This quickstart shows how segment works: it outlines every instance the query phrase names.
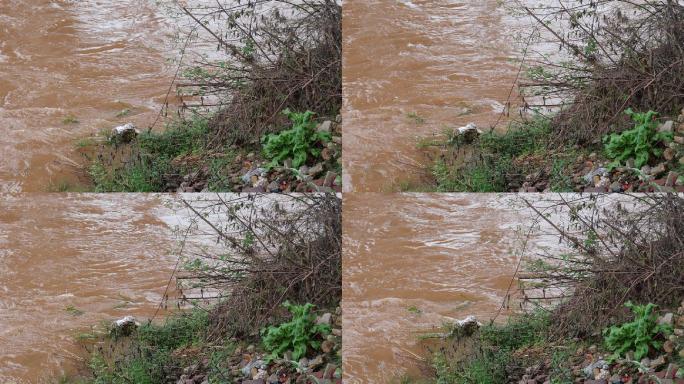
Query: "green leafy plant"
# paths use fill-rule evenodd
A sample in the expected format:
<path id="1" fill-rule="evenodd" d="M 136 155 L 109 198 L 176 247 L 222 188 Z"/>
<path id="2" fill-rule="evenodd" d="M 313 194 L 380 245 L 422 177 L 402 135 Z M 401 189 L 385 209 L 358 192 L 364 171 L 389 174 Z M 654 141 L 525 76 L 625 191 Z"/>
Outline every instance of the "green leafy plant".
<path id="1" fill-rule="evenodd" d="M 634 313 L 635 317 L 633 321 L 625 323 L 621 325 L 612 326 L 604 330 L 604 338 L 606 346 L 618 356 L 622 356 L 629 351 L 634 351 L 634 358 L 638 361 L 647 356 L 651 347 L 659 349 L 662 343 L 657 339 L 659 335 L 667 336 L 672 333 L 672 325 L 658 324 L 657 320 L 657 316 L 653 311 L 657 306 L 652 303 L 645 305 L 636 305 L 628 301 L 625 305 Z"/>
<path id="2" fill-rule="evenodd" d="M 292 319 L 277 326 L 271 326 L 261 330 L 262 339 L 265 349 L 269 352 L 272 359 L 282 355 L 285 351 L 292 350 L 293 361 L 298 361 L 300 358 L 305 356 L 308 348 L 320 349 L 320 342 L 317 335 L 327 336 L 331 331 L 329 324 L 315 324 L 316 316 L 310 312 L 314 306 L 311 302 L 304 305 L 295 305 L 286 301 L 282 304 L 292 315 Z"/>
<path id="3" fill-rule="evenodd" d="M 317 159 L 321 154 L 321 149 L 316 146 L 319 142 L 329 142 L 331 138 L 330 132 L 316 132 L 316 124 L 312 119 L 314 112 L 308 111 L 303 113 L 293 112 L 286 108 L 283 112 L 290 120 L 293 124 L 292 128 L 275 134 L 266 135 L 262 139 L 263 153 L 270 162 L 267 167 L 271 168 L 280 164 L 286 159 L 291 158 L 293 167 L 298 168 L 306 163 L 310 156 Z"/>
<path id="4" fill-rule="evenodd" d="M 658 148 L 658 143 L 662 141 L 668 142 L 673 140 L 673 132 L 658 132 L 658 123 L 655 119 L 657 113 L 651 110 L 645 113 L 634 112 L 632 109 L 628 109 L 624 112 L 629 115 L 635 124 L 635 128 L 619 133 L 614 133 L 604 136 L 603 140 L 605 151 L 608 157 L 614 160 L 610 167 L 615 167 L 629 159 L 634 158 L 636 167 L 640 168 L 648 163 L 652 155 L 656 157 L 661 157 L 664 149 Z"/>

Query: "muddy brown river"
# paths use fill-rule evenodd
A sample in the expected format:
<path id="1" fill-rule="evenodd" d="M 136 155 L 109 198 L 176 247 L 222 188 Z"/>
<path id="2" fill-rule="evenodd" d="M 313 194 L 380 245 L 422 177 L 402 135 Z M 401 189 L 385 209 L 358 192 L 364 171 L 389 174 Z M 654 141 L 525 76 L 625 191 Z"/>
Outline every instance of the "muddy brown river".
<path id="1" fill-rule="evenodd" d="M 441 133 L 446 126 L 453 128 L 473 122 L 484 128 L 494 124 L 503 109 L 517 72 L 517 64 L 510 60 L 517 57 L 517 50 L 513 44 L 515 27 L 519 21 L 501 4 L 508 3 L 497 0 L 472 1 L 430 0 L 350 0 L 344 2 L 344 63 L 343 72 L 345 105 L 344 158 L 344 191 L 367 191 L 372 192 L 397 190 L 401 184 L 419 182 L 427 163 L 423 152 L 417 149 L 418 139 Z"/>
<path id="2" fill-rule="evenodd" d="M 81 166 L 83 162 L 76 145 L 80 139 L 96 135 L 101 130 L 129 122 L 145 128 L 153 122 L 164 100 L 175 69 L 167 60 L 176 52 L 170 47 L 169 29 L 163 13 L 155 5 L 154 1 L 127 0 L 115 1 L 91 0 L 2 0 L 0 4 L 0 138 L 0 191 L 46 191 L 61 185 L 79 186 L 88 183 Z"/>
<path id="3" fill-rule="evenodd" d="M 518 197 L 487 194 L 369 194 L 345 194 L 344 203 L 343 325 L 344 333 L 343 351 L 345 383 L 396 383 L 402 375 L 420 375 L 421 359 L 426 356 L 425 344 L 419 341 L 419 335 L 431 332 L 439 332 L 441 324 L 474 315 L 484 323 L 496 314 L 505 297 L 517 264 L 521 240 L 518 230 L 526 230 L 534 222 L 532 212 L 524 207 Z M 534 231 L 528 250 L 558 247 L 556 238 L 547 231 Z"/>
<path id="4" fill-rule="evenodd" d="M 149 195 L 20 194 L 0 197 L 0 383 L 28 383 L 55 382 L 62 374 L 71 373 L 80 366 L 84 351 L 77 341 L 78 336 L 99 327 L 101 322 L 132 315 L 142 320 L 151 317 L 157 309 L 176 261 L 173 229 L 178 221 L 176 213 L 168 205 L 171 198 Z"/>

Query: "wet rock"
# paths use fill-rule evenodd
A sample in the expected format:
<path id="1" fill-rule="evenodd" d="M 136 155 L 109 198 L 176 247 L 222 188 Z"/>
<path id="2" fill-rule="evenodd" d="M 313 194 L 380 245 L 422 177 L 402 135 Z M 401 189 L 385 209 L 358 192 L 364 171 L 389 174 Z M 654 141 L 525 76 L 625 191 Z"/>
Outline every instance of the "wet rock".
<path id="1" fill-rule="evenodd" d="M 469 144 L 475 141 L 483 133 L 478 128 L 476 124 L 470 123 L 465 126 L 457 128 L 454 131 L 455 136 L 459 138 L 465 143 Z"/>
<path id="2" fill-rule="evenodd" d="M 267 171 L 263 168 L 256 168 L 249 171 L 241 177 L 241 181 L 242 180 L 244 184 L 248 184 L 252 182 L 252 178 L 256 176 L 257 177 L 261 176 L 261 175 Z"/>
<path id="3" fill-rule="evenodd" d="M 111 133 L 110 140 L 115 142 L 122 143 L 129 143 L 135 139 L 139 133 L 136 127 L 132 123 L 128 123 L 121 126 L 114 127 Z"/>

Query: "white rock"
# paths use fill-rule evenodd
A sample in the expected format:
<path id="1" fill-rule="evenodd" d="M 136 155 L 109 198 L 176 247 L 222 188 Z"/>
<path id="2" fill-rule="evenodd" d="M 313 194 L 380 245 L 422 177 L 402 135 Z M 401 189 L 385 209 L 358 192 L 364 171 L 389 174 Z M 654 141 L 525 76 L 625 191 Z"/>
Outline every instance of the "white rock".
<path id="1" fill-rule="evenodd" d="M 112 132 L 113 134 L 120 135 L 130 131 L 135 131 L 133 132 L 139 133 L 139 132 L 136 127 L 136 126 L 131 123 L 127 123 L 127 124 L 120 126 L 115 127 Z"/>
<path id="2" fill-rule="evenodd" d="M 316 324 L 325 324 L 330 325 L 332 321 L 332 314 L 330 313 L 325 313 L 317 318 L 316 320 Z"/>
<path id="3" fill-rule="evenodd" d="M 475 123 L 470 123 L 465 126 L 457 128 L 458 135 L 462 135 L 473 131 L 477 132 L 478 135 L 483 133 L 482 132 L 477 126 Z"/>
<path id="4" fill-rule="evenodd" d="M 462 137 L 464 142 L 467 144 L 471 143 L 477 139 L 483 132 L 477 127 L 475 123 L 470 123 L 465 126 L 457 128 L 454 132 L 457 137 Z"/>
<path id="5" fill-rule="evenodd" d="M 132 325 L 137 326 L 139 325 L 133 316 L 126 316 L 122 318 L 115 321 L 114 320 L 113 326 L 119 328 L 121 328 Z"/>
<path id="6" fill-rule="evenodd" d="M 112 130 L 111 139 L 123 142 L 129 142 L 133 140 L 139 133 L 138 129 L 132 123 L 128 123 L 121 126 L 114 127 Z"/>
<path id="7" fill-rule="evenodd" d="M 479 327 L 483 325 L 477 320 L 475 316 L 470 315 L 464 319 L 456 321 L 456 324 L 460 327 L 465 327 L 471 325 L 475 325 Z"/>
<path id="8" fill-rule="evenodd" d="M 659 126 L 658 129 L 659 132 L 673 132 L 674 124 L 675 123 L 671 120 L 669 120 Z"/>
<path id="9" fill-rule="evenodd" d="M 317 127 L 317 131 L 319 132 L 330 133 L 331 131 L 332 126 L 332 122 L 328 120 L 326 120 Z"/>

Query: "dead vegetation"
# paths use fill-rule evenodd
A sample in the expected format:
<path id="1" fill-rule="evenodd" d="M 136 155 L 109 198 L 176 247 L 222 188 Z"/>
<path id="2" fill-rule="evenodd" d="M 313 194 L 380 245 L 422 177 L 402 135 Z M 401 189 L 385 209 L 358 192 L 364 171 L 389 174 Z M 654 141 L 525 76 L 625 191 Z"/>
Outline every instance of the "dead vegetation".
<path id="1" fill-rule="evenodd" d="M 527 202 L 552 229 L 569 251 L 561 254 L 557 252 L 528 256 L 525 271 L 521 276 L 523 300 L 534 307 L 547 308 L 551 305 L 551 320 L 554 333 L 563 337 L 590 337 L 612 323 L 623 321 L 629 314 L 624 305 L 628 300 L 637 303 L 653 303 L 665 308 L 677 308 L 684 296 L 684 199 L 674 194 L 616 196 L 611 203 L 609 197 L 596 195 L 573 198 L 559 197 L 557 201 L 543 210 L 533 203 Z M 558 221 L 547 215 L 554 206 L 570 214 L 569 220 Z"/>
<path id="2" fill-rule="evenodd" d="M 185 202 L 186 206 L 194 212 L 197 221 L 214 241 L 214 247 L 186 247 L 182 256 L 186 267 L 179 279 L 184 282 L 186 300 L 200 296 L 220 299 L 217 306 L 212 307 L 209 318 L 209 337 L 221 338 L 225 336 L 246 337 L 252 336 L 264 325 L 280 317 L 283 302 L 311 303 L 321 308 L 336 307 L 341 299 L 341 200 L 332 194 L 288 195 L 274 196 L 252 194 L 225 201 L 220 195 L 203 201 Z"/>
<path id="3" fill-rule="evenodd" d="M 335 117 L 341 106 L 342 94 L 341 63 L 341 6 L 334 0 L 305 0 L 298 2 L 279 0 L 249 0 L 238 5 L 225 1 L 219 1 L 208 7 L 181 7 L 185 14 L 194 20 L 198 29 L 207 34 L 221 54 L 221 59 L 200 61 L 186 70 L 188 79 L 181 87 L 184 93 L 203 97 L 214 97 L 217 113 L 210 118 L 211 133 L 209 146 L 222 148 L 227 144 L 255 144 L 264 134 L 278 131 L 289 124 L 282 112 L 285 108 L 300 112 L 311 110 L 322 116 Z"/>
<path id="4" fill-rule="evenodd" d="M 570 0 L 560 0 L 551 4 L 532 9 L 524 8 L 527 14 L 537 21 L 540 29 L 560 51 L 555 53 L 536 53 L 528 62 L 528 79 L 521 83 L 522 94 L 529 99 L 524 103 L 530 108 L 550 108 L 561 111 L 552 118 L 555 139 L 565 144 L 597 144 L 606 133 L 619 132 L 631 126 L 624 111 L 629 108 L 643 112 L 653 110 L 665 116 L 676 117 L 684 102 L 684 6 L 675 0 L 647 0 L 635 2 L 624 0 L 604 0 L 585 2 Z"/>

